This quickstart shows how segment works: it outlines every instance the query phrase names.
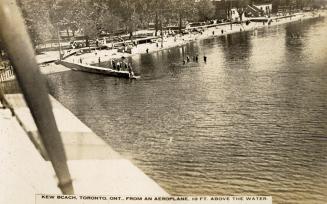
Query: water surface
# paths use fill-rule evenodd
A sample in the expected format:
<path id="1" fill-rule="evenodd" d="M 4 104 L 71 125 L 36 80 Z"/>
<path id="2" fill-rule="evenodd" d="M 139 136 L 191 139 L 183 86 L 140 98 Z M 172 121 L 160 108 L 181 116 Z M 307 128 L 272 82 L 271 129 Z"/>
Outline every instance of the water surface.
<path id="1" fill-rule="evenodd" d="M 248 32 L 234 34 L 191 43 L 184 46 L 149 54 L 135 56 L 131 59 L 137 72 L 142 76 L 141 80 L 118 79 L 98 75 L 72 71 L 49 75 L 49 84 L 52 94 L 117 151 L 134 163 L 172 195 L 272 195 L 275 203 L 325 203 L 327 198 L 327 57 L 326 20 L 310 20 Z M 199 63 L 191 63 L 186 66 L 181 65 L 182 57 L 197 55 L 201 58 Z M 209 58 L 207 63 L 203 63 L 203 54 Z M 299 34 L 300 38 L 291 38 L 294 33 Z"/>

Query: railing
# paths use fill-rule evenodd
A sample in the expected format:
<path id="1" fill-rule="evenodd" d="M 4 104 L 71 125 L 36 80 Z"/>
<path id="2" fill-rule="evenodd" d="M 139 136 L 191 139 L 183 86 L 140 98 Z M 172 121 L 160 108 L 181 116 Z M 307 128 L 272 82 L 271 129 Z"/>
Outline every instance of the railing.
<path id="1" fill-rule="evenodd" d="M 14 0 L 0 0 L 0 39 L 3 43 L 12 65 L 20 87 L 24 96 L 26 102 L 32 114 L 34 120 L 39 132 L 40 138 L 47 152 L 57 176 L 59 182 L 58 186 L 64 194 L 73 194 L 74 192 L 72 183 L 66 160 L 66 156 L 62 141 L 57 126 L 52 109 L 45 80 L 41 74 L 35 58 L 35 54 L 22 17 L 19 9 Z"/>
<path id="2" fill-rule="evenodd" d="M 0 82 L 2 82 L 13 79 L 14 78 L 14 74 L 13 67 L 11 66 L 5 67 L 1 67 L 0 65 Z"/>

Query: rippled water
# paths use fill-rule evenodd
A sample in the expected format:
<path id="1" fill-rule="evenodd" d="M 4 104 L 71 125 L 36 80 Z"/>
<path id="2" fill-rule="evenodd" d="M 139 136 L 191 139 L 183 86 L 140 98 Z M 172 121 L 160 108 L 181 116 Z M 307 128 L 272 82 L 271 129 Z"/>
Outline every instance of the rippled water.
<path id="1" fill-rule="evenodd" d="M 275 203 L 325 203 L 327 199 L 327 26 L 327 19 L 306 21 L 250 32 L 245 32 L 192 43 L 185 46 L 132 58 L 136 71 L 142 76 L 141 80 L 133 81 L 112 78 L 99 75 L 71 71 L 48 76 L 52 94 L 121 154 L 130 159 L 148 175 L 156 181 L 172 195 L 272 195 Z M 186 66 L 181 66 L 182 56 L 199 54 L 201 63 L 191 63 Z M 202 61 L 204 53 L 208 58 L 207 65 Z M 290 37 L 296 32 L 301 36 L 297 38 Z"/>

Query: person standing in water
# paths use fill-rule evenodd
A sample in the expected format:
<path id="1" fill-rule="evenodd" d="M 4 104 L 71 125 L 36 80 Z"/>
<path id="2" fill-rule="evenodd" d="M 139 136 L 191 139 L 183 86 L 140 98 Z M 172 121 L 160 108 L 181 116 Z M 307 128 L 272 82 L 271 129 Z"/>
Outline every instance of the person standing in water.
<path id="1" fill-rule="evenodd" d="M 130 63 L 128 63 L 128 68 L 129 76 L 130 78 L 134 76 L 133 67 L 132 69 L 132 64 Z"/>
<path id="2" fill-rule="evenodd" d="M 204 55 L 204 60 L 205 64 L 207 61 L 207 57 L 208 56 Z"/>
<path id="3" fill-rule="evenodd" d="M 114 70 L 116 69 L 116 65 L 115 60 L 112 60 L 112 66 Z"/>
<path id="4" fill-rule="evenodd" d="M 120 63 L 119 60 L 116 64 L 117 70 L 120 71 Z"/>

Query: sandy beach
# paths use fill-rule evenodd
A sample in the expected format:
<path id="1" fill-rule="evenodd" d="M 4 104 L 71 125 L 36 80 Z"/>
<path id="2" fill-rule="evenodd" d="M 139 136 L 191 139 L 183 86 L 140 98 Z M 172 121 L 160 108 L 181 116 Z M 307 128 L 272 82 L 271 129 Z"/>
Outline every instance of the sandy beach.
<path id="1" fill-rule="evenodd" d="M 260 29 L 303 20 L 320 17 L 326 16 L 326 11 L 320 11 L 314 13 L 310 12 L 302 13 L 296 13 L 291 16 L 287 17 L 270 17 L 271 23 L 253 22 L 247 25 L 245 23 L 241 24 L 233 24 L 232 26 L 229 24 L 222 25 L 220 24 L 214 25 L 205 29 L 202 34 L 198 33 L 192 33 L 184 35 L 176 35 L 175 37 L 171 36 L 163 38 L 163 44 L 159 38 L 156 42 L 136 45 L 132 50 L 132 53 L 126 53 L 118 52 L 117 49 L 101 50 L 96 50 L 89 53 L 85 53 L 81 55 L 72 55 L 64 60 L 74 63 L 80 63 L 81 59 L 82 63 L 87 65 L 94 64 L 98 63 L 100 57 L 100 62 L 107 61 L 114 59 L 118 59 L 122 57 L 128 57 L 139 54 L 143 54 L 147 53 L 147 48 L 149 53 L 151 53 L 170 48 L 183 45 L 188 43 L 194 41 L 212 38 L 230 34 L 235 33 Z M 50 74 L 58 72 L 67 71 L 71 69 L 62 66 L 54 63 L 46 64 L 42 64 L 47 61 L 54 61 L 59 59 L 59 54 L 55 51 L 50 51 L 36 56 L 38 63 L 43 65 L 40 65 L 40 69 L 43 74 Z"/>
<path id="2" fill-rule="evenodd" d="M 79 63 L 81 59 L 83 64 L 93 64 L 98 63 L 99 57 L 101 62 L 108 61 L 112 59 L 117 59 L 123 57 L 127 57 L 139 54 L 143 54 L 147 53 L 147 48 L 149 53 L 156 52 L 162 50 L 186 44 L 190 42 L 200 40 L 212 38 L 230 34 L 235 33 L 254 30 L 267 27 L 275 26 L 283 24 L 317 17 L 324 16 L 325 12 L 321 12 L 319 13 L 299 13 L 295 14 L 291 17 L 284 18 L 276 17 L 272 17 L 270 25 L 268 23 L 256 22 L 252 22 L 248 25 L 245 24 L 221 25 L 218 24 L 212 27 L 205 29 L 202 34 L 198 33 L 196 34 L 192 33 L 184 35 L 178 35 L 175 37 L 171 37 L 173 36 L 163 38 L 163 44 L 159 38 L 157 43 L 152 43 L 140 44 L 132 48 L 132 53 L 126 53 L 118 52 L 117 49 L 107 50 L 97 50 L 90 53 L 86 53 L 78 56 L 71 56 L 65 59 L 70 62 Z"/>

